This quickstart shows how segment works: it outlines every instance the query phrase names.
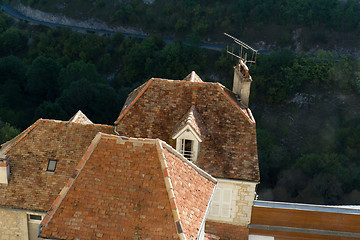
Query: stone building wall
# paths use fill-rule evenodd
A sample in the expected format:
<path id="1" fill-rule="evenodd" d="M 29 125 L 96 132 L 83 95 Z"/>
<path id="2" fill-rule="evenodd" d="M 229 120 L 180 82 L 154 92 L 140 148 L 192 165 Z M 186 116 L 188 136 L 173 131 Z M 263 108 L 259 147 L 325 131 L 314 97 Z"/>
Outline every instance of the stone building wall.
<path id="1" fill-rule="evenodd" d="M 30 211 L 4 208 L 0 208 L 0 240 L 29 240 L 27 239 L 34 240 L 38 238 L 34 236 L 29 238 L 28 223 L 28 214 L 43 215 L 45 213 L 38 213 Z"/>
<path id="2" fill-rule="evenodd" d="M 256 182 L 242 181 L 238 180 L 218 179 L 218 185 L 216 191 L 220 191 L 220 189 L 231 189 L 231 208 L 230 217 L 214 216 L 211 209 L 208 215 L 207 220 L 215 222 L 227 223 L 242 226 L 246 226 L 250 223 L 252 207 L 255 196 L 255 188 L 257 184 Z"/>
<path id="3" fill-rule="evenodd" d="M 27 221 L 27 215 L 25 211 L 21 211 L 8 209 L 2 209 L 0 208 L 0 240 L 27 240 L 28 238 Z"/>

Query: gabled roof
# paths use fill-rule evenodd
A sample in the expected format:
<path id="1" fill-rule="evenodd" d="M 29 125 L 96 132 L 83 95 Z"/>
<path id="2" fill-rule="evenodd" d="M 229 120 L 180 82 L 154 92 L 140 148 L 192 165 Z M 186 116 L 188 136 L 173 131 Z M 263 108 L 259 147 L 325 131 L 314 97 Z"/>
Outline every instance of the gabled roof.
<path id="1" fill-rule="evenodd" d="M 160 79 L 152 78 L 139 89 L 130 94 L 127 102 L 115 123 L 118 132 L 122 135 L 134 137 L 157 138 L 164 140 L 175 147 L 174 142 L 171 137 L 176 126 L 193 105 L 195 107 L 207 132 L 206 136 L 201 145 L 197 165 L 215 177 L 255 181 L 260 181 L 259 173 L 256 138 L 256 124 L 250 110 L 242 105 L 236 98 L 235 94 L 218 83 Z"/>
<path id="2" fill-rule="evenodd" d="M 69 121 L 69 122 L 85 124 L 93 124 L 91 120 L 83 113 L 82 112 L 80 109 Z"/>
<path id="3" fill-rule="evenodd" d="M 205 214 L 216 183 L 215 179 L 188 161 L 168 145 L 160 140 L 140 139 L 128 138 L 99 133 L 94 139 L 79 163 L 75 171 L 55 201 L 41 224 L 40 236 L 45 238 L 58 239 L 74 239 L 78 237 L 82 239 L 92 239 L 92 237 L 101 237 L 105 239 L 130 239 L 137 238 L 144 239 L 148 238 L 155 239 L 189 239 L 197 237 L 201 228 L 204 227 Z"/>
<path id="4" fill-rule="evenodd" d="M 201 138 L 201 142 L 207 135 L 206 127 L 201 119 L 201 117 L 197 111 L 195 106 L 192 106 L 189 110 L 179 121 L 175 126 L 171 135 L 172 139 L 173 138 L 182 130 L 188 125 L 192 128 L 192 130 Z"/>
<path id="5" fill-rule="evenodd" d="M 8 186 L 0 186 L 0 206 L 4 207 L 20 209 L 25 209 L 37 211 L 47 211 L 54 200 L 72 173 L 76 165 L 94 137 L 99 132 L 113 133 L 114 127 L 105 125 L 93 124 L 82 124 L 64 121 L 48 120 L 40 119 L 12 140 L 5 144 L 1 150 L 2 154 L 9 156 L 8 160 L 11 174 Z M 49 159 L 57 160 L 56 169 L 54 173 L 46 172 Z"/>

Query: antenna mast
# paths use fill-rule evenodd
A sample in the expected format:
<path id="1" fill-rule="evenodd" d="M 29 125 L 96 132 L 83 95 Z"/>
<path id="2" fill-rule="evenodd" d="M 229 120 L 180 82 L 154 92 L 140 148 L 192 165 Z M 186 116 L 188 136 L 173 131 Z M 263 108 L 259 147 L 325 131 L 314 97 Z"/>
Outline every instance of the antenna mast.
<path id="1" fill-rule="evenodd" d="M 231 50 L 229 49 L 229 45 L 227 45 L 227 53 L 239 59 L 245 64 L 247 63 L 247 62 L 256 64 L 256 55 L 258 54 L 258 50 L 256 50 L 245 43 L 234 37 L 229 34 L 225 33 L 224 34 L 224 35 L 234 40 L 235 43 L 240 46 L 239 53 L 240 54 L 235 54 L 233 45 Z M 248 52 L 251 51 L 250 55 L 251 53 L 250 59 L 248 59 Z"/>

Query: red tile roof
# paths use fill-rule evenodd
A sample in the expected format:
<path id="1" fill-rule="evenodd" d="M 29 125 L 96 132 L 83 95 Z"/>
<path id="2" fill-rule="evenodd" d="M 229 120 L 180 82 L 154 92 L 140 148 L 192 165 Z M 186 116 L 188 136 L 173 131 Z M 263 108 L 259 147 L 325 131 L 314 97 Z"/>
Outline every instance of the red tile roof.
<path id="1" fill-rule="evenodd" d="M 157 138 L 164 140 L 175 147 L 175 141 L 170 138 L 176 125 L 192 106 L 195 107 L 207 131 L 207 136 L 200 145 L 200 150 L 197 165 L 215 177 L 237 179 L 253 181 L 260 181 L 258 164 L 255 121 L 250 110 L 238 102 L 234 94 L 219 83 L 199 82 L 159 79 L 153 78 L 129 95 L 127 103 L 123 108 L 116 122 L 118 132 L 122 135 L 134 137 Z"/>
<path id="2" fill-rule="evenodd" d="M 26 209 L 38 211 L 47 211 L 52 203 L 71 175 L 75 167 L 94 137 L 99 132 L 113 133 L 114 127 L 96 124 L 82 124 L 51 120 L 44 120 L 40 119 L 15 138 L 4 145 L 1 152 L 9 156 L 9 162 L 11 174 L 8 186 L 0 186 L 0 206 L 9 208 Z M 49 159 L 57 160 L 56 169 L 54 173 L 46 172 Z"/>
<path id="3" fill-rule="evenodd" d="M 72 239 L 78 237 L 82 239 L 98 239 L 95 237 L 101 237 L 105 239 L 130 239 L 137 238 L 144 239 L 148 238 L 157 239 L 175 239 L 181 237 L 196 238 L 203 223 L 208 204 L 215 186 L 216 180 L 187 160 L 161 140 L 140 139 L 128 138 L 105 134 L 98 134 L 80 161 L 74 173 L 54 203 L 42 223 L 40 236 L 45 238 Z"/>

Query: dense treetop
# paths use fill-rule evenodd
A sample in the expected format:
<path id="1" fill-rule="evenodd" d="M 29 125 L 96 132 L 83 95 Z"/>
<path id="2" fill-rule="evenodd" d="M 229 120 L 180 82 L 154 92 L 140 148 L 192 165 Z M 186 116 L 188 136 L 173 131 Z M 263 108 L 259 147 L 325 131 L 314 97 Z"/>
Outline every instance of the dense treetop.
<path id="1" fill-rule="evenodd" d="M 105 22 L 112 26 L 122 26 L 135 27 L 149 33 L 185 38 L 185 36 L 198 35 L 203 40 L 210 40 L 223 41 L 222 32 L 232 33 L 243 40 L 252 43 L 263 41 L 280 46 L 294 47 L 294 30 L 301 29 L 298 37 L 303 45 L 303 49 L 307 49 L 311 45 L 334 46 L 343 41 L 343 33 L 347 34 L 346 38 L 352 39 L 345 44 L 356 44 L 360 31 L 360 3 L 356 0 L 341 1 L 337 0 L 251 0 L 228 0 L 220 1 L 186 0 L 181 1 L 171 0 L 157 0 L 153 1 L 131 0 L 126 1 L 110 0 L 94 0 L 90 1 L 78 0 L 65 0 L 60 2 L 55 0 L 13 0 L 8 2 L 14 6 L 18 2 L 47 12 L 62 13 L 70 17 L 81 20 L 94 18 Z"/>

